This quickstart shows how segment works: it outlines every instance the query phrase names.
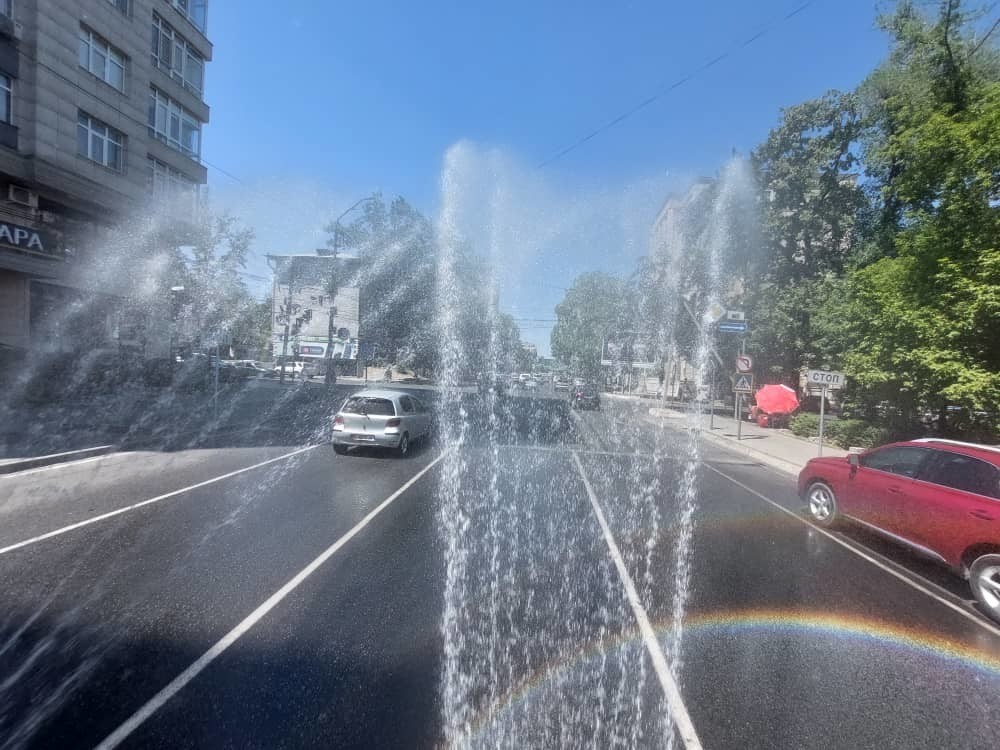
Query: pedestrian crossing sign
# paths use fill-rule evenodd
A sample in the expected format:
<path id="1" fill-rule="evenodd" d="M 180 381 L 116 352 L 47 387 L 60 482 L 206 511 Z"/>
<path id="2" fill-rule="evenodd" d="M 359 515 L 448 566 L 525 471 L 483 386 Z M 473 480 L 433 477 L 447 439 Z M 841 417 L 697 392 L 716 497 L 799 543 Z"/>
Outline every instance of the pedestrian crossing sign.
<path id="1" fill-rule="evenodd" d="M 733 393 L 744 393 L 748 394 L 753 393 L 753 375 L 749 373 L 736 373 L 733 377 Z"/>

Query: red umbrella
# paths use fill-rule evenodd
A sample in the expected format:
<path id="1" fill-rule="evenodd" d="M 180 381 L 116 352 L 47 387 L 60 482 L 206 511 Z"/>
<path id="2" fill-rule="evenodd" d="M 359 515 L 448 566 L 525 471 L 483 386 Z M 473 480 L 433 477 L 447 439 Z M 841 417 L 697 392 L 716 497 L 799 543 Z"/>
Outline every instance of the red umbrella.
<path id="1" fill-rule="evenodd" d="M 756 393 L 756 402 L 760 410 L 770 414 L 789 414 L 797 409 L 799 405 L 799 401 L 794 390 L 788 386 L 768 384 L 761 387 Z"/>

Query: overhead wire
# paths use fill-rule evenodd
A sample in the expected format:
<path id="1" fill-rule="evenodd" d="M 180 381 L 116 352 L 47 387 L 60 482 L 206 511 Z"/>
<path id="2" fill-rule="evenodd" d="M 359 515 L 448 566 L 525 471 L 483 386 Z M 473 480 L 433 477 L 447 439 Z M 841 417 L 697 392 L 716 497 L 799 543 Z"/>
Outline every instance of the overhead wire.
<path id="1" fill-rule="evenodd" d="M 817 0 L 806 0 L 790 12 L 766 25 L 751 36 L 711 59 L 680 78 L 634 105 L 604 124 L 594 129 L 577 140 L 536 165 L 536 169 L 541 169 L 558 160 L 652 104 L 667 94 L 741 50 L 749 46 L 775 28 L 800 14 Z"/>

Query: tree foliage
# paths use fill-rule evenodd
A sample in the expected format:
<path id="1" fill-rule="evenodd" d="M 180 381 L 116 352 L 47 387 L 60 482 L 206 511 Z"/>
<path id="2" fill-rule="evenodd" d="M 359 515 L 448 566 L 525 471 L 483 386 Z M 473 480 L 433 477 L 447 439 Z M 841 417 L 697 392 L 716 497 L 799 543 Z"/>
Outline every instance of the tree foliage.
<path id="1" fill-rule="evenodd" d="M 562 364 L 585 377 L 594 377 L 600 369 L 601 348 L 605 335 L 626 330 L 631 325 L 627 302 L 631 296 L 629 287 L 625 280 L 608 274 L 595 272 L 578 276 L 567 291 L 563 300 L 555 309 L 557 320 L 551 335 L 551 345 L 553 356 Z"/>

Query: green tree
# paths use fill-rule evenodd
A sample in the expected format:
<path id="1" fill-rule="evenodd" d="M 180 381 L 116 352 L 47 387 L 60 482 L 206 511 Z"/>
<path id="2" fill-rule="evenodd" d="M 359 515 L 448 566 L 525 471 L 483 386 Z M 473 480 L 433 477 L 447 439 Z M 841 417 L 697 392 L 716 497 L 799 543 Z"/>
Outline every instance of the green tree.
<path id="1" fill-rule="evenodd" d="M 583 377 L 595 377 L 600 371 L 601 348 L 605 335 L 626 330 L 629 324 L 628 304 L 630 290 L 625 280 L 605 273 L 595 272 L 578 276 L 555 309 L 557 320 L 551 334 L 551 347 L 553 355 L 562 363 Z"/>
<path id="2" fill-rule="evenodd" d="M 894 35 L 892 56 L 874 78 L 882 86 L 878 114 L 884 127 L 870 137 L 866 152 L 875 172 L 885 180 L 880 192 L 887 207 L 884 225 L 892 228 L 892 254 L 852 274 L 849 281 L 848 325 L 854 336 L 845 359 L 850 372 L 874 393 L 907 394 L 905 407 L 915 414 L 928 407 L 947 421 L 947 405 L 961 405 L 970 411 L 1000 412 L 1000 249 L 1000 214 L 1000 76 L 995 51 L 976 35 L 958 0 L 945 0 L 935 20 L 926 19 L 907 2 L 881 22 Z"/>

